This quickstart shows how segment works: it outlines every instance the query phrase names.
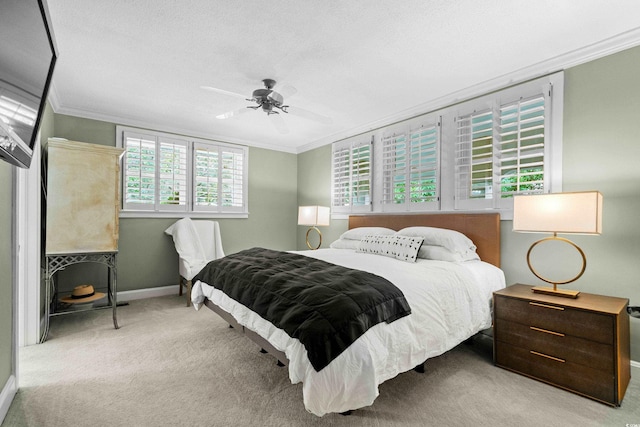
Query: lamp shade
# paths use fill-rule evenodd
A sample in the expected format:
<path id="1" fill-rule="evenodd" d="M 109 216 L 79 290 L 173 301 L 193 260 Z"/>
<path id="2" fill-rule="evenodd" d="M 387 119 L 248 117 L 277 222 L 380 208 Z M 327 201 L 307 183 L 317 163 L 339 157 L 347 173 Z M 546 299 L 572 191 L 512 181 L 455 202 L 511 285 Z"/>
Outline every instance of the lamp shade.
<path id="1" fill-rule="evenodd" d="M 298 225 L 317 226 L 328 226 L 330 223 L 330 208 L 321 206 L 300 206 L 298 213 Z"/>
<path id="2" fill-rule="evenodd" d="M 602 230 L 602 212 L 603 198 L 602 194 L 596 191 L 574 192 L 514 196 L 513 230 L 520 232 L 543 232 L 589 234 L 600 234 Z"/>

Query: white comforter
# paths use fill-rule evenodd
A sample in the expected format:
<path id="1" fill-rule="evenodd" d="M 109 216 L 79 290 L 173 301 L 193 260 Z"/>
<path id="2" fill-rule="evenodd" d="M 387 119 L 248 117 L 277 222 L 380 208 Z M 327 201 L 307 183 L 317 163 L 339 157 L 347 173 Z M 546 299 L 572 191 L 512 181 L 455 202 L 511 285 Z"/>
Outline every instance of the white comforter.
<path id="1" fill-rule="evenodd" d="M 427 359 L 442 354 L 478 332 L 491 326 L 491 298 L 493 292 L 505 286 L 504 274 L 500 269 L 480 261 L 457 263 L 419 259 L 415 264 L 377 255 L 365 254 L 343 249 L 321 249 L 316 251 L 302 251 L 298 253 L 344 266 L 372 272 L 389 280 L 402 290 L 412 310 L 411 314 L 390 324 L 382 323 L 371 328 L 320 372 L 315 371 L 308 360 L 304 346 L 298 341 L 220 291 L 202 282 L 195 282 L 192 292 L 192 300 L 197 310 L 202 306 L 205 297 L 232 314 L 237 321 L 269 341 L 275 348 L 284 352 L 290 362 L 288 367 L 290 379 L 294 384 L 302 381 L 304 403 L 307 410 L 318 416 L 331 412 L 342 412 L 371 405 L 378 395 L 378 385 L 402 372 L 410 370 Z"/>

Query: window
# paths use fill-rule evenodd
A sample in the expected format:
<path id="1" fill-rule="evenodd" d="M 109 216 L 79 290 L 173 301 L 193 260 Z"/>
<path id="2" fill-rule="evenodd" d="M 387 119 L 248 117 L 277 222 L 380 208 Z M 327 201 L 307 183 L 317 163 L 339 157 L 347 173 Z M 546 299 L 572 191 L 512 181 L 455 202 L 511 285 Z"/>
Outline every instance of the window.
<path id="1" fill-rule="evenodd" d="M 122 205 L 124 216 L 128 213 L 149 214 L 164 216 L 191 214 L 215 214 L 219 216 L 247 215 L 247 148 L 189 138 L 182 138 L 157 132 L 118 127 L 117 132 L 118 138 L 117 145 L 124 148 L 122 178 Z"/>
<path id="2" fill-rule="evenodd" d="M 458 111 L 466 111 L 473 108 L 472 112 L 457 113 L 454 120 L 456 129 L 455 150 L 455 209 L 511 209 L 513 195 L 541 193 L 550 188 L 549 176 L 552 172 L 546 166 L 551 155 L 548 136 L 550 129 L 549 107 L 551 100 L 551 84 L 514 88 L 480 99 L 475 103 L 469 103 Z"/>
<path id="3" fill-rule="evenodd" d="M 562 123 L 563 74 L 558 73 L 469 100 L 374 131 L 367 138 L 375 142 L 368 148 L 366 173 L 360 178 L 355 150 L 359 147 L 355 139 L 335 143 L 333 149 L 333 213 L 351 213 L 361 200 L 356 197 L 366 184 L 367 204 L 373 212 L 399 211 L 465 211 L 491 209 L 500 211 L 505 219 L 510 218 L 514 195 L 555 191 L 561 191 Z"/>
<path id="4" fill-rule="evenodd" d="M 372 140 L 367 137 L 361 137 L 333 144 L 332 156 L 333 160 L 332 168 L 333 184 L 332 205 L 334 212 L 350 213 L 370 211 L 372 196 L 372 175 L 371 171 L 372 153 Z"/>
<path id="5" fill-rule="evenodd" d="M 492 198 L 494 153 L 493 148 L 493 111 L 483 111 L 462 116 L 457 118 L 457 134 L 455 158 L 456 166 L 455 180 L 456 184 L 456 192 L 455 201 L 460 202 L 466 200 L 483 199 L 487 200 Z"/>
<path id="6" fill-rule="evenodd" d="M 244 194 L 246 194 L 245 187 L 245 160 L 246 155 L 244 149 L 225 146 L 214 146 L 209 144 L 197 143 L 195 147 L 195 195 L 194 210 L 201 211 L 212 211 L 243 212 L 245 207 Z"/>
<path id="7" fill-rule="evenodd" d="M 545 134 L 545 100 L 543 96 L 538 96 L 530 99 L 522 100 L 501 107 L 498 130 L 500 157 L 499 169 L 497 179 L 500 186 L 500 194 L 502 198 L 524 193 L 539 193 L 544 191 L 544 156 Z"/>
<path id="8" fill-rule="evenodd" d="M 382 192 L 381 197 L 382 211 L 395 211 L 430 210 L 437 209 L 439 205 L 438 168 L 440 131 L 438 122 L 434 119 L 431 123 L 412 128 L 407 124 L 407 131 L 384 136 L 381 141 L 382 149 Z"/>

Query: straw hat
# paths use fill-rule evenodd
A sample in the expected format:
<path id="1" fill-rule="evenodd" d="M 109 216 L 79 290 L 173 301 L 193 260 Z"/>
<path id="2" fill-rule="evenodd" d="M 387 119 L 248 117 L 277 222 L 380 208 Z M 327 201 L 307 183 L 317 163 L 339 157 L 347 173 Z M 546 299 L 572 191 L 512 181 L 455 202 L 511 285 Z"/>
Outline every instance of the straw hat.
<path id="1" fill-rule="evenodd" d="M 84 284 L 75 287 L 72 294 L 66 297 L 60 298 L 60 302 L 71 303 L 85 303 L 97 300 L 103 298 L 106 294 L 99 292 L 95 292 L 94 287 L 89 284 Z"/>

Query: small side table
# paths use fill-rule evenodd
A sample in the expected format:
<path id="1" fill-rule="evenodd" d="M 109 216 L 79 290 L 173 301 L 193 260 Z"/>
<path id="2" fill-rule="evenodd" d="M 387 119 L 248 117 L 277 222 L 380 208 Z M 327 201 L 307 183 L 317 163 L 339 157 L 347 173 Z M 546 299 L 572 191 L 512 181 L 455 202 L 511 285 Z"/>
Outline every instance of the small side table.
<path id="1" fill-rule="evenodd" d="M 45 323 L 43 332 L 40 339 L 40 343 L 44 342 L 47 338 L 50 324 L 50 317 L 55 316 L 75 313 L 92 310 L 111 308 L 114 328 L 119 329 L 117 321 L 117 252 L 94 252 L 90 253 L 62 254 L 49 254 L 45 255 Z M 67 267 L 79 263 L 98 263 L 108 266 L 108 290 L 107 292 L 108 304 L 103 306 L 87 308 L 88 309 L 69 311 L 56 311 L 57 288 L 53 279 L 54 275 Z"/>

